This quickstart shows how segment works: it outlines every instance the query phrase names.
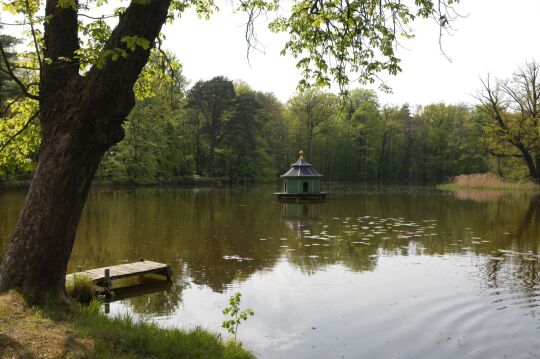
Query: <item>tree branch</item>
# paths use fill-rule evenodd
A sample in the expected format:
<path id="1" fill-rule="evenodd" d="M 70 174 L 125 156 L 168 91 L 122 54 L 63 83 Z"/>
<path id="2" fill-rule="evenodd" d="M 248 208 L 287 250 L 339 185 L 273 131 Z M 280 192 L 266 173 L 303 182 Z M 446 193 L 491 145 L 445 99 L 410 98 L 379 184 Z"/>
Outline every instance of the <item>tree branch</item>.
<path id="1" fill-rule="evenodd" d="M 9 145 L 20 135 L 26 130 L 34 119 L 38 117 L 39 111 L 36 111 L 33 115 L 29 117 L 29 118 L 19 130 L 14 134 L 8 137 L 8 139 L 1 145 L 0 146 L 0 152 L 2 152 Z"/>
<path id="2" fill-rule="evenodd" d="M 40 53 L 39 44 L 37 40 L 36 34 L 34 26 L 34 22 L 32 14 L 30 7 L 29 0 L 25 0 L 25 4 L 26 4 L 31 32 L 36 52 L 37 60 L 38 60 L 39 70 L 40 75 L 41 77 L 42 66 L 42 62 Z"/>
<path id="3" fill-rule="evenodd" d="M 20 100 L 26 96 L 23 94 L 21 94 L 12 99 L 10 100 L 12 101 L 6 101 L 5 105 L 4 107 L 0 109 L 0 117 L 4 117 L 8 112 L 13 105 Z"/>
<path id="4" fill-rule="evenodd" d="M 133 48 L 129 48 L 125 37 L 133 37 L 145 39 L 152 46 L 166 20 L 171 0 L 151 0 L 144 2 L 133 0 L 119 18 L 119 22 L 104 47 L 104 52 L 122 49 L 128 56 L 120 56 L 116 59 L 111 58 L 107 59 L 105 65 L 101 68 L 95 65 L 90 69 L 87 81 L 90 91 L 95 90 L 105 91 L 101 96 L 111 96 L 116 97 L 120 93 L 132 92 L 133 86 L 148 60 L 151 48 L 137 45 Z"/>
<path id="5" fill-rule="evenodd" d="M 102 20 L 110 18 L 115 18 L 121 16 L 117 14 L 109 15 L 103 15 L 98 17 L 92 16 L 85 14 L 79 13 L 78 16 L 80 17 L 84 17 L 95 20 Z"/>
<path id="6" fill-rule="evenodd" d="M 488 149 L 487 152 L 488 153 L 493 156 L 501 158 L 521 158 L 524 157 L 520 154 L 508 154 L 496 152 Z"/>
<path id="7" fill-rule="evenodd" d="M 162 48 L 162 41 L 158 36 L 157 39 L 157 44 L 158 42 L 157 50 L 160 52 L 168 66 L 170 73 L 171 71 L 171 76 L 177 83 L 181 83 L 182 79 L 176 71 L 168 55 Z"/>
<path id="8" fill-rule="evenodd" d="M 15 75 L 11 66 L 8 60 L 7 55 L 3 46 L 1 42 L 0 43 L 0 54 L 4 63 L 6 69 L 0 68 L 0 70 L 10 76 L 13 81 L 17 84 L 24 95 L 29 98 L 35 100 L 40 100 L 39 96 L 35 95 L 32 94 L 28 92 L 28 89 L 19 78 Z"/>

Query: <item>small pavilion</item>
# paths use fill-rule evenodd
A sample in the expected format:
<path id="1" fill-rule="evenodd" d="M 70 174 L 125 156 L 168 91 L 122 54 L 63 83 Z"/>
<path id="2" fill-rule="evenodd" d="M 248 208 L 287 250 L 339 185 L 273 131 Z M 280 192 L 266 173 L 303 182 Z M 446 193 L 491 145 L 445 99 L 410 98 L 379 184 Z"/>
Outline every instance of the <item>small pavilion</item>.
<path id="1" fill-rule="evenodd" d="M 309 163 L 304 158 L 303 151 L 299 151 L 300 156 L 298 161 L 292 165 L 290 169 L 284 174 L 280 176 L 283 180 L 283 192 L 276 193 L 277 199 L 286 200 L 290 199 L 295 200 L 320 200 L 326 198 L 327 192 L 320 192 L 320 181 L 323 176 Z"/>

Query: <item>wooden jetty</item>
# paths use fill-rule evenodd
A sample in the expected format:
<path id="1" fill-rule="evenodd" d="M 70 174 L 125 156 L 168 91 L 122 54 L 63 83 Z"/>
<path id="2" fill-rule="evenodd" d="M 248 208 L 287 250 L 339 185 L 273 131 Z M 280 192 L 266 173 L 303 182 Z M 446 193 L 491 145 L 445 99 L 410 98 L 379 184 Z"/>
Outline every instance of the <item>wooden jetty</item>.
<path id="1" fill-rule="evenodd" d="M 142 259 L 140 261 L 118 265 L 82 271 L 66 275 L 66 284 L 72 283 L 75 276 L 87 277 L 92 280 L 93 284 L 97 287 L 107 290 L 110 290 L 112 281 L 114 280 L 132 277 L 139 277 L 148 274 L 162 275 L 169 281 L 171 280 L 172 272 L 170 265 Z"/>

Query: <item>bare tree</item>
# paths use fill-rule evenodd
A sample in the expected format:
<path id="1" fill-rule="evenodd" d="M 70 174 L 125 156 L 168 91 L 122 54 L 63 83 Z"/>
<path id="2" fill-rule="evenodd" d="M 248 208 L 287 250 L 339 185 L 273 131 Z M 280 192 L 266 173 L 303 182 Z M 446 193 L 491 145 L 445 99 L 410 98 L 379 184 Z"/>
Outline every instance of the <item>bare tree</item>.
<path id="1" fill-rule="evenodd" d="M 479 109 L 483 115 L 483 125 L 485 136 L 483 140 L 489 153 L 498 157 L 514 157 L 521 158 L 527 166 L 530 176 L 536 183 L 540 183 L 540 129 L 539 125 L 540 117 L 540 65 L 534 61 L 524 65 L 509 79 L 492 82 L 489 77 L 482 82 L 483 89 L 476 97 L 481 103 Z"/>

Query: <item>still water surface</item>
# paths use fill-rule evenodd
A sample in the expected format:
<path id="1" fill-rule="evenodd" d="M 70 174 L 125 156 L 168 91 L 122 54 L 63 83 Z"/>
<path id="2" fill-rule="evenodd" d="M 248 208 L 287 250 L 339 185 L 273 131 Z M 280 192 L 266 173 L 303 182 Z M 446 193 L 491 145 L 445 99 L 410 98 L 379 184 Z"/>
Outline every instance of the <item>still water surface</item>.
<path id="1" fill-rule="evenodd" d="M 173 264 L 173 285 L 164 291 L 112 302 L 109 309 L 112 314 L 127 312 L 165 327 L 193 328 L 198 325 L 228 335 L 220 326 L 224 318 L 221 312 L 234 292 L 242 292 L 242 307 L 252 308 L 256 314 L 239 328 L 238 339 L 261 358 L 525 358 L 540 356 L 540 196 L 526 193 L 472 192 L 444 192 L 422 188 L 340 186 L 333 187 L 331 199 L 322 204 L 280 204 L 273 201 L 273 187 L 226 190 L 175 190 L 94 191 L 89 198 L 79 229 L 69 269 L 99 267 L 145 258 Z M 0 193 L 0 245 L 4 252 L 24 198 L 24 192 Z"/>

